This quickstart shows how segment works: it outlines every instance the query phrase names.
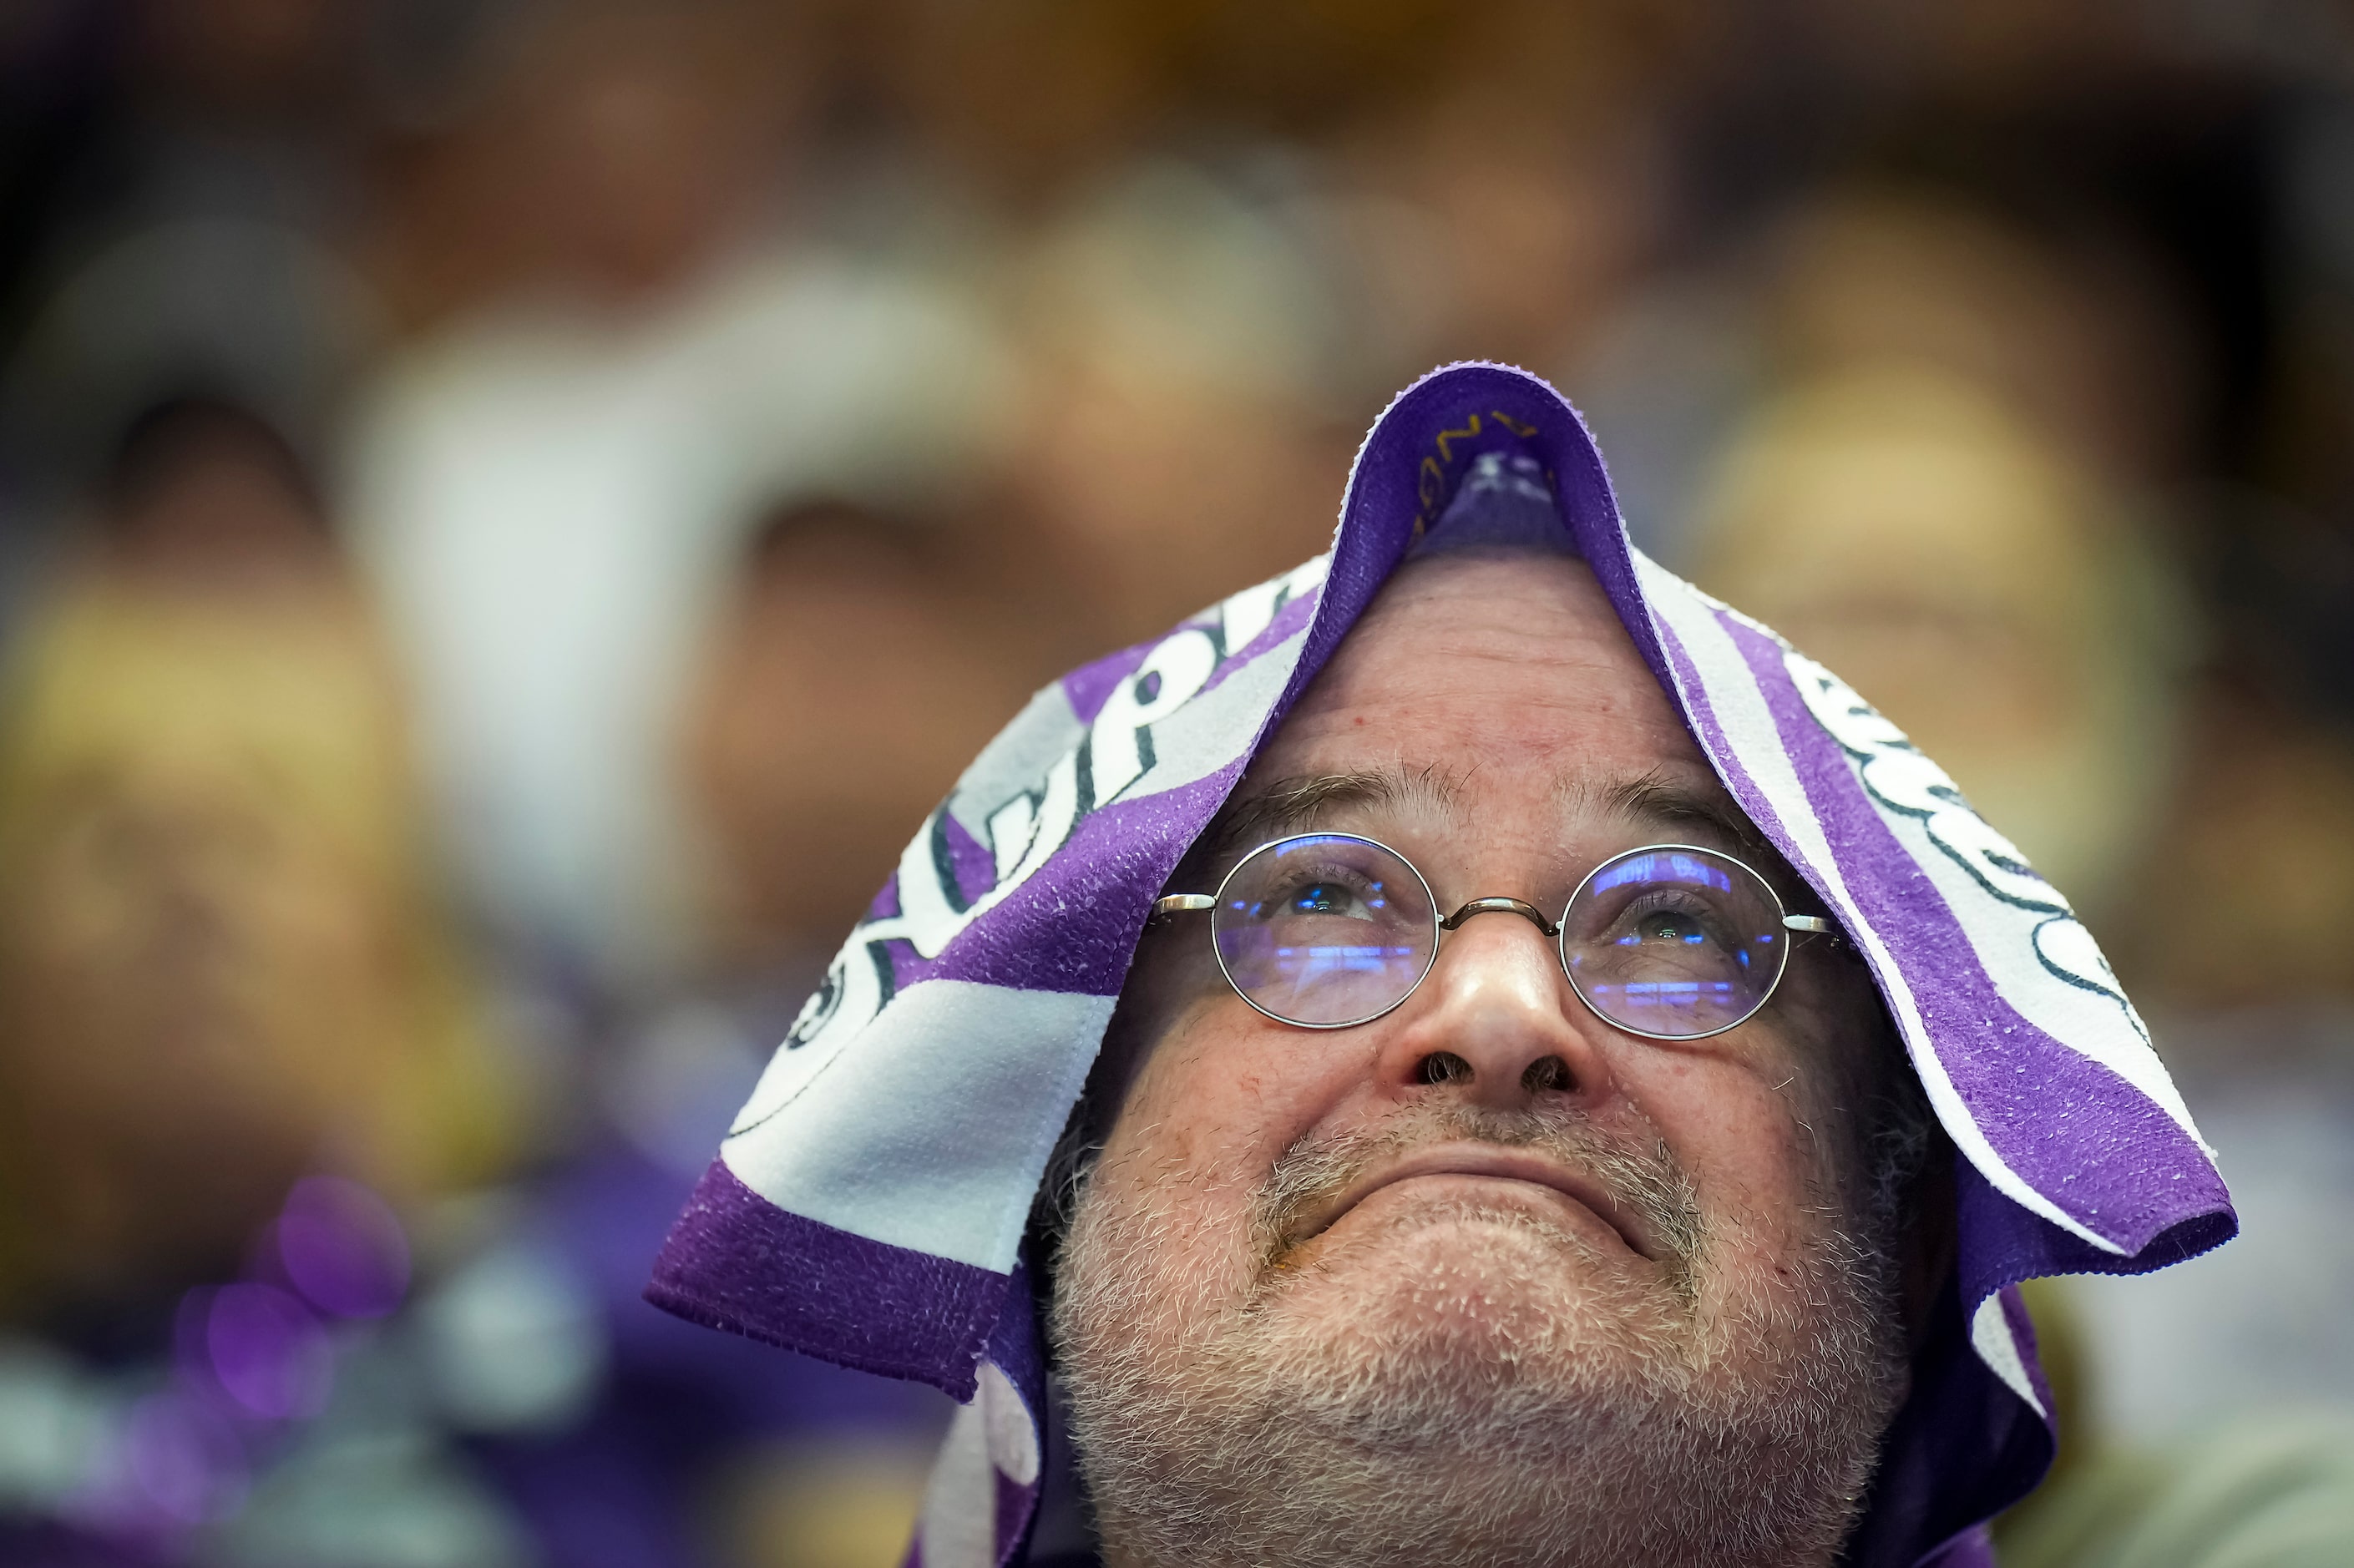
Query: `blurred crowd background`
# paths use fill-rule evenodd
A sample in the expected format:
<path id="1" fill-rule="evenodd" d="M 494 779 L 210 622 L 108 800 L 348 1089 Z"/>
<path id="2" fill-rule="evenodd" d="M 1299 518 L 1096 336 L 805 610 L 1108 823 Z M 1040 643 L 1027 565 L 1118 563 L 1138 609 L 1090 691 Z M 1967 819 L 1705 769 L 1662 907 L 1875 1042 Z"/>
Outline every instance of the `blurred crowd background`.
<path id="1" fill-rule="evenodd" d="M 2265 1510 L 2275 1542 L 2354 1541 L 2354 14 L 2317 0 L 1989 0 L 1946 8 L 1832 0 L 7 0 L 0 23 L 0 1546 L 8 1563 L 732 1567 L 895 1562 L 944 1412 L 939 1399 L 670 1322 L 637 1299 L 652 1251 L 763 1059 L 924 811 L 1037 683 L 1324 547 L 1355 440 L 1394 391 L 1441 361 L 1500 357 L 1546 375 L 1593 420 L 1639 545 L 1838 669 L 1909 731 L 2079 905 L 2142 1005 L 2243 1205 L 2243 1239 L 2152 1282 L 2071 1281 L 2036 1298 L 2070 1427 L 2059 1485 L 2004 1526 L 2017 1563 L 2200 1563 L 2217 1518 Z"/>

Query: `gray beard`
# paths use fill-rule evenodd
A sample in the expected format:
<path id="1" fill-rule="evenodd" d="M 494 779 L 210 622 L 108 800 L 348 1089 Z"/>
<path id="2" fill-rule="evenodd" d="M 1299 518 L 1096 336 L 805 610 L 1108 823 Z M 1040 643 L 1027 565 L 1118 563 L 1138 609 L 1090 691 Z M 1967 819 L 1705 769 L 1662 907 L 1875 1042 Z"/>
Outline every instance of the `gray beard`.
<path id="1" fill-rule="evenodd" d="M 1119 1203 L 1084 1192 L 1062 1256 L 1051 1319 L 1077 1449 L 1110 1563 L 1122 1568 L 1568 1565 L 1811 1564 L 1829 1562 L 1859 1510 L 1882 1429 L 1903 1388 L 1903 1352 L 1888 1281 L 1886 1222 L 1873 1217 L 1855 1238 L 1828 1226 L 1787 1294 L 1696 1306 L 1709 1234 L 1666 1150 L 1613 1147 L 1583 1122 L 1438 1107 L 1374 1139 L 1292 1150 L 1253 1198 L 1254 1229 L 1216 1278 L 1171 1277 L 1196 1209 L 1182 1181 L 1160 1182 Z M 1286 1266 L 1292 1222 L 1375 1157 L 1443 1136 L 1538 1146 L 1601 1179 L 1674 1250 L 1664 1292 L 1574 1267 L 1563 1249 L 1591 1252 L 1590 1244 L 1520 1209 L 1466 1205 L 1444 1251 L 1387 1272 L 1375 1290 L 1342 1251 L 1296 1273 Z"/>

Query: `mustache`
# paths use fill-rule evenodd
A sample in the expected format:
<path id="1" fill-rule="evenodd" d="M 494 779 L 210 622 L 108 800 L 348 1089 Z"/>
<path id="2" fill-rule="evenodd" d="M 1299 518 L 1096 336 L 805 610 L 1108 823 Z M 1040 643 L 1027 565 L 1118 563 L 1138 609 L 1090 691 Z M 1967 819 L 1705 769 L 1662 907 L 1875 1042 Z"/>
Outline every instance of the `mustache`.
<path id="1" fill-rule="evenodd" d="M 1508 1111 L 1448 1101 L 1422 1103 L 1398 1114 L 1376 1129 L 1301 1139 L 1283 1152 L 1252 1198 L 1253 1226 L 1263 1273 L 1305 1240 L 1315 1218 L 1372 1168 L 1426 1145 L 1457 1141 L 1481 1142 L 1535 1153 L 1591 1177 L 1641 1221 L 1664 1251 L 1670 1274 L 1686 1293 L 1704 1244 L 1704 1226 L 1692 1181 L 1660 1139 L 1644 1143 L 1604 1132 L 1579 1110 Z"/>

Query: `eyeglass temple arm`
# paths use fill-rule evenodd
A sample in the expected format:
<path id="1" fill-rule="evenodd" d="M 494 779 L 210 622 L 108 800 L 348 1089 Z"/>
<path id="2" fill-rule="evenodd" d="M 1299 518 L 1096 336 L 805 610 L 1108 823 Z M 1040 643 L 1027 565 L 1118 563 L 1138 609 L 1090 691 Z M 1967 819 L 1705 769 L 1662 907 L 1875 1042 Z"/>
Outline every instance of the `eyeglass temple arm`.
<path id="1" fill-rule="evenodd" d="M 1184 911 L 1211 909 L 1214 906 L 1215 899 L 1213 895 L 1194 894 L 1167 895 L 1155 900 L 1150 908 L 1150 915 L 1155 916 Z"/>
<path id="2" fill-rule="evenodd" d="M 1798 914 L 1786 914 L 1782 923 L 1786 929 L 1797 933 L 1823 935 L 1832 949 L 1861 957 L 1861 952 L 1837 924 L 1824 916 Z"/>

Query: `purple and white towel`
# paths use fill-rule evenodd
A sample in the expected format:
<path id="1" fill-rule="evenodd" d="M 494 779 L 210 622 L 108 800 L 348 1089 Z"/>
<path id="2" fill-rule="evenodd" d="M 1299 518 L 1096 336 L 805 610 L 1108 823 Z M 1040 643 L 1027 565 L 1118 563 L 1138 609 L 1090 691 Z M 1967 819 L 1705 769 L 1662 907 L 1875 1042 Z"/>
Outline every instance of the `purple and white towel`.
<path id="1" fill-rule="evenodd" d="M 1936 1112 L 1958 1150 L 1958 1294 L 1920 1352 L 1848 1563 L 1897 1565 L 1978 1562 L 1978 1524 L 2031 1488 L 2052 1456 L 2051 1404 L 2013 1285 L 2039 1275 L 2149 1270 L 2217 1245 L 2236 1229 L 2223 1183 L 2136 1013 L 2069 904 L 1969 807 L 1946 776 L 1832 673 L 1630 547 L 1596 447 L 1575 411 L 1543 380 L 1505 366 L 1466 363 L 1432 373 L 1393 401 L 1359 450 L 1331 553 L 1044 688 L 981 755 L 918 832 L 767 1069 L 659 1259 L 650 1298 L 678 1314 L 856 1368 L 932 1383 L 965 1403 L 936 1471 L 913 1558 L 938 1568 L 985 1568 L 1017 1560 L 1039 1488 L 1044 1386 L 1039 1332 L 1020 1246 L 1044 1163 L 1087 1078 L 1152 900 L 1272 730 L 1413 545 L 1466 490 L 1525 471 L 1545 497 L 1727 788 L 1861 947 Z"/>

